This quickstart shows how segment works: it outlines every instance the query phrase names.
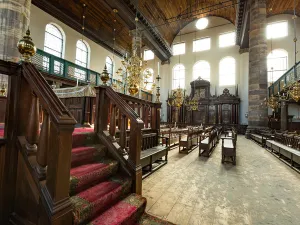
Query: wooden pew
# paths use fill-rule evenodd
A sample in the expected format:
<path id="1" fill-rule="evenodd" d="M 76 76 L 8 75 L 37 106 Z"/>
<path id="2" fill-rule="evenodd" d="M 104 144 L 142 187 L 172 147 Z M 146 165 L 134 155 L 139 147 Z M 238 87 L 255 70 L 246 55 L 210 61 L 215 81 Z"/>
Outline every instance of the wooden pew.
<path id="1" fill-rule="evenodd" d="M 201 140 L 199 144 L 199 156 L 203 155 L 201 156 L 209 157 L 211 154 L 218 141 L 218 136 L 219 138 L 218 132 L 218 128 L 213 128 L 211 131 L 205 132 L 204 136 L 203 134 Z"/>
<path id="2" fill-rule="evenodd" d="M 179 153 L 188 153 L 195 149 L 195 147 L 197 147 L 199 142 L 200 136 L 203 131 L 203 130 L 197 127 L 195 128 L 190 128 L 188 129 L 188 133 L 183 135 L 181 133 L 179 136 Z M 181 151 L 181 147 L 183 148 Z"/>
<path id="3" fill-rule="evenodd" d="M 236 147 L 237 135 L 236 131 L 232 131 L 232 137 L 225 137 L 221 138 L 222 140 L 222 161 L 220 162 L 224 163 L 225 161 L 225 157 L 231 157 L 233 165 L 236 165 Z"/>

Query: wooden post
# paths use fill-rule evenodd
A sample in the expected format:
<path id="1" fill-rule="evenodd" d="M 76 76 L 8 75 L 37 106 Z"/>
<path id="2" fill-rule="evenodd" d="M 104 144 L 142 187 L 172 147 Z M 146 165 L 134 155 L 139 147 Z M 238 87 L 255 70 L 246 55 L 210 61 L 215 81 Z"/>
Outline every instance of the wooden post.
<path id="1" fill-rule="evenodd" d="M 120 131 L 120 143 L 119 143 L 123 151 L 126 147 L 126 120 L 127 122 L 126 117 L 127 116 L 123 115 L 121 117 L 120 129 L 119 127 Z"/>
<path id="2" fill-rule="evenodd" d="M 107 130 L 108 120 L 108 119 L 109 99 L 105 96 L 106 87 L 102 87 L 98 86 L 100 87 L 95 87 L 96 91 L 96 108 L 95 127 L 95 132 L 99 133 L 105 130 Z"/>
<path id="3" fill-rule="evenodd" d="M 112 107 L 110 119 L 110 123 L 109 130 L 111 136 L 115 139 L 116 127 L 116 105 L 114 104 L 113 103 Z"/>
<path id="4" fill-rule="evenodd" d="M 45 109 L 44 111 L 44 121 L 43 121 L 40 135 L 39 142 L 37 150 L 37 156 L 36 154 L 37 159 L 37 163 L 36 170 L 39 178 L 41 179 L 45 178 L 46 173 L 47 161 L 47 157 L 49 149 L 50 128 L 50 118 L 48 113 Z"/>
<path id="5" fill-rule="evenodd" d="M 29 121 L 27 126 L 26 135 L 26 137 L 25 135 L 27 141 L 26 148 L 28 152 L 28 153 L 33 152 L 35 152 L 37 149 L 37 145 L 39 138 L 39 107 L 38 100 L 37 96 L 33 93 L 32 92 L 31 109 L 30 107 Z"/>

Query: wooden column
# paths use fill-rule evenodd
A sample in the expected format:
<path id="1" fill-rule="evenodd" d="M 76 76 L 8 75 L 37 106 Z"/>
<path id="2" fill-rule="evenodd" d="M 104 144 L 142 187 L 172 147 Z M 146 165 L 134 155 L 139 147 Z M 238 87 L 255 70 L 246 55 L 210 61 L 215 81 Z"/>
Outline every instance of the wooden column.
<path id="1" fill-rule="evenodd" d="M 288 109 L 287 102 L 284 100 L 282 100 L 281 103 L 281 119 L 280 117 L 281 125 L 281 129 L 282 131 L 286 131 L 288 128 Z"/>

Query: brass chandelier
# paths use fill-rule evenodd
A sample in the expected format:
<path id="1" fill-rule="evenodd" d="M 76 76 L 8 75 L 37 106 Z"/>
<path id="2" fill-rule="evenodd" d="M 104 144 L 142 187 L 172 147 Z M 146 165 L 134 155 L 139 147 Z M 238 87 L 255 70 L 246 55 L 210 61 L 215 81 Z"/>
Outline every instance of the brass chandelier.
<path id="1" fill-rule="evenodd" d="M 171 97 L 168 92 L 168 102 L 167 102 L 169 106 L 174 106 L 179 108 L 180 107 L 183 105 L 185 94 L 185 90 L 179 87 L 178 88 L 171 91 Z"/>

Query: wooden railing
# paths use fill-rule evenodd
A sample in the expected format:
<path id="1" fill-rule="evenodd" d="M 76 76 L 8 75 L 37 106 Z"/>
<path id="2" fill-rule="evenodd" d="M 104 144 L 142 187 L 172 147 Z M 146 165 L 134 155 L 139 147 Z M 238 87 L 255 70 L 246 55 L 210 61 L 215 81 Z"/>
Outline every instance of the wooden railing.
<path id="1" fill-rule="evenodd" d="M 113 148 L 113 153 L 117 153 L 123 166 L 130 168 L 130 172 L 133 178 L 133 191 L 141 195 L 142 170 L 140 160 L 142 134 L 142 130 L 144 126 L 144 123 L 137 113 L 110 87 L 106 86 L 96 87 L 96 107 L 95 130 L 98 134 L 100 138 L 109 148 Z M 128 158 L 124 158 L 121 151 L 124 150 L 126 145 L 127 127 L 127 121 L 130 121 L 129 145 Z M 116 114 L 118 110 L 120 119 L 119 126 L 120 134 L 119 143 L 115 142 L 116 130 Z"/>
<path id="2" fill-rule="evenodd" d="M 36 189 L 39 194 L 38 220 L 39 224 L 72 224 L 72 214 L 71 216 L 72 206 L 69 197 L 69 186 L 71 159 L 72 141 L 72 135 L 76 121 L 52 90 L 46 81 L 34 65 L 26 62 L 21 65 L 20 90 L 18 97 L 19 106 L 17 111 L 18 125 L 18 147 L 21 154 L 26 165 L 31 174 L 32 178 L 29 177 L 25 179 L 33 179 L 36 184 Z M 39 115 L 39 103 L 43 111 L 43 122 L 40 130 Z M 16 201 L 24 201 L 25 196 L 17 196 Z M 17 186 L 23 182 L 18 177 Z M 25 177 L 25 171 L 18 171 L 18 173 L 24 173 Z M 34 209 L 31 209 L 30 213 L 34 213 Z M 17 193 L 19 189 L 22 187 L 17 187 Z"/>

